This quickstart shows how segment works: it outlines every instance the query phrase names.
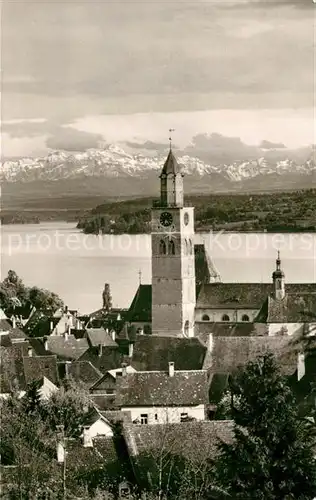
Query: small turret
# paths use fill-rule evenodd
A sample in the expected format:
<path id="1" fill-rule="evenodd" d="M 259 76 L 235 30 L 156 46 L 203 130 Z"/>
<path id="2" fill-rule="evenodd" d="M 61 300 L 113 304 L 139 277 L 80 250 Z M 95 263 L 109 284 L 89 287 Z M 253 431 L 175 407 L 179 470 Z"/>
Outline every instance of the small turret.
<path id="1" fill-rule="evenodd" d="M 278 251 L 278 254 L 276 262 L 276 268 L 272 275 L 273 282 L 274 288 L 274 298 L 277 300 L 282 300 L 285 296 L 285 275 L 281 267 L 280 251 Z"/>

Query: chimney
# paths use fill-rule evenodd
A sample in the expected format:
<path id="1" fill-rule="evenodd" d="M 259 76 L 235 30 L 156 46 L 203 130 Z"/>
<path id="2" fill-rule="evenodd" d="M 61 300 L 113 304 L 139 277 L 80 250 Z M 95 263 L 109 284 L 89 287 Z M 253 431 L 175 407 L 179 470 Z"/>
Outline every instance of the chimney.
<path id="1" fill-rule="evenodd" d="M 169 376 L 172 377 L 174 376 L 175 369 L 174 368 L 174 362 L 169 362 Z"/>
<path id="2" fill-rule="evenodd" d="M 117 321 L 120 321 L 121 319 L 121 315 L 119 312 L 117 315 Z"/>
<path id="3" fill-rule="evenodd" d="M 207 348 L 209 353 L 212 353 L 213 349 L 213 335 L 214 334 L 210 333 L 208 335 L 208 341 Z"/>
<path id="4" fill-rule="evenodd" d="M 297 378 L 299 382 L 304 376 L 305 374 L 305 357 L 304 353 L 298 353 L 297 362 Z"/>
<path id="5" fill-rule="evenodd" d="M 128 354 L 131 359 L 133 355 L 133 349 L 134 345 L 133 343 L 129 343 L 129 354 Z"/>
<path id="6" fill-rule="evenodd" d="M 122 375 L 124 378 L 127 374 L 127 367 L 126 363 L 122 363 L 121 367 L 122 369 Z"/>
<path id="7" fill-rule="evenodd" d="M 68 381 L 69 377 L 69 368 L 71 364 L 71 361 L 67 360 L 66 362 L 65 360 L 65 377 Z"/>
<path id="8" fill-rule="evenodd" d="M 137 332 L 139 335 L 144 335 L 144 331 L 143 327 L 142 327 L 138 329 Z"/>
<path id="9" fill-rule="evenodd" d="M 51 334 L 54 329 L 54 324 L 52 320 L 50 322 L 50 332 Z"/>
<path id="10" fill-rule="evenodd" d="M 82 328 L 82 324 L 80 320 L 80 319 L 77 318 L 76 321 L 76 328 L 77 330 L 81 330 Z"/>
<path id="11" fill-rule="evenodd" d="M 83 429 L 83 447 L 93 447 L 93 443 L 92 438 L 89 431 L 89 427 L 88 426 L 84 426 Z"/>
<path id="12" fill-rule="evenodd" d="M 116 339 L 116 334 L 115 330 L 111 330 L 111 336 L 113 341 L 117 340 Z"/>
<path id="13" fill-rule="evenodd" d="M 14 315 L 12 318 L 12 327 L 15 328 L 16 328 L 16 318 Z"/>
<path id="14" fill-rule="evenodd" d="M 68 312 L 68 306 L 65 306 L 64 309 L 64 313 L 67 314 Z"/>
<path id="15" fill-rule="evenodd" d="M 30 346 L 28 346 L 28 357 L 32 357 L 33 353 L 32 347 Z"/>
<path id="16" fill-rule="evenodd" d="M 44 340 L 44 348 L 47 352 L 48 348 L 48 341 L 46 337 Z"/>

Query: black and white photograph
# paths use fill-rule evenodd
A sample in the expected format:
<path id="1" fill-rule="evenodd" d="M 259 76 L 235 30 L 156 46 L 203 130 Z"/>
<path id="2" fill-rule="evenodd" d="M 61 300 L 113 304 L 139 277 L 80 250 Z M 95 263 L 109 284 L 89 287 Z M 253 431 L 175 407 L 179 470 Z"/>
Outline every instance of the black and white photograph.
<path id="1" fill-rule="evenodd" d="M 316 500 L 316 82 L 315 78 L 316 0 L 3 0 L 1 7 L 1 99 L 0 422 L 0 498 L 4 500 Z"/>

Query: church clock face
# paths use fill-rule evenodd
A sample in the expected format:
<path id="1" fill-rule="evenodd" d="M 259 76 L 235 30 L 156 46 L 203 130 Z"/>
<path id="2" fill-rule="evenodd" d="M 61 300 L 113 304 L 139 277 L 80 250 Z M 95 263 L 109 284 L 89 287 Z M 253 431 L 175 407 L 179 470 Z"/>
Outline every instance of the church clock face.
<path id="1" fill-rule="evenodd" d="M 160 217 L 160 222 L 164 227 L 168 227 L 172 224 L 173 220 L 172 214 L 169 212 L 163 212 Z"/>
<path id="2" fill-rule="evenodd" d="M 184 224 L 187 225 L 188 225 L 189 221 L 189 216 L 188 212 L 185 212 L 184 215 Z"/>

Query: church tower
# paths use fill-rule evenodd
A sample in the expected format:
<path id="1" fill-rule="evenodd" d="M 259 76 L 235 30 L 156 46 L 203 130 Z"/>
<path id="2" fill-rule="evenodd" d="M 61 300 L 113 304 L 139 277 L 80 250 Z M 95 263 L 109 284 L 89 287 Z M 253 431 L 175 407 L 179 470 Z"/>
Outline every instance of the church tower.
<path id="1" fill-rule="evenodd" d="M 194 226 L 194 207 L 184 207 L 183 198 L 183 173 L 174 155 L 170 145 L 170 150 L 160 176 L 160 199 L 153 204 L 152 212 L 152 333 L 167 336 L 185 336 L 190 337 L 194 335 L 194 324 L 196 297 L 195 285 Z"/>
<path id="2" fill-rule="evenodd" d="M 282 300 L 285 296 L 285 275 L 281 267 L 280 253 L 278 250 L 278 256 L 276 262 L 276 270 L 272 273 L 274 292 L 274 298 L 277 300 Z"/>

